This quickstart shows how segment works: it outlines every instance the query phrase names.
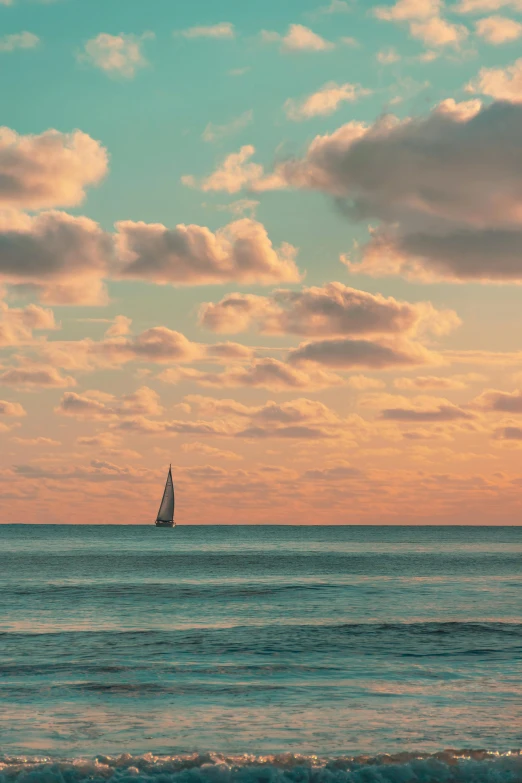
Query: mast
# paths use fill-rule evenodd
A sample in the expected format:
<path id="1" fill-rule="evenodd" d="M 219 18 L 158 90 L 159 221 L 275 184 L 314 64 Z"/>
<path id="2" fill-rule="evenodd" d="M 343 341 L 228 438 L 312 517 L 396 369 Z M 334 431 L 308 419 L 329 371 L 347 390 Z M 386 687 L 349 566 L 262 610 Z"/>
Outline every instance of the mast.
<path id="1" fill-rule="evenodd" d="M 157 517 L 156 522 L 169 523 L 173 522 L 175 504 L 173 480 L 172 479 L 171 465 L 170 464 L 162 500 L 160 506 Z"/>

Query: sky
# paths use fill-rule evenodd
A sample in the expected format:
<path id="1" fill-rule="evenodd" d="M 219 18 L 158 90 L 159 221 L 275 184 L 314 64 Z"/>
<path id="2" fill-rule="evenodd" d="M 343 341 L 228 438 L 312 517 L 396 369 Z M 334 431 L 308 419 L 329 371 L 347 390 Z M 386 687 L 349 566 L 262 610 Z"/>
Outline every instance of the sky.
<path id="1" fill-rule="evenodd" d="M 173 470 L 179 524 L 519 524 L 522 516 L 522 348 L 522 0 L 288 0 L 258 4 L 230 0 L 0 0 L 1 121 L 0 136 L 0 523 L 152 524 L 170 462 Z"/>

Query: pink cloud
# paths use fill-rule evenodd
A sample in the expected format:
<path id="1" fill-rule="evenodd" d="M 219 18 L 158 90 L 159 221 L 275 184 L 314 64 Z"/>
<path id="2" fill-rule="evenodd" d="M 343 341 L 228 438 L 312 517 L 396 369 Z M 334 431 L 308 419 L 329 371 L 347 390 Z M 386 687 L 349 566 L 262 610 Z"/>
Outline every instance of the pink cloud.
<path id="1" fill-rule="evenodd" d="M 296 249 L 287 243 L 275 250 L 263 224 L 244 217 L 213 233 L 208 228 L 192 225 L 179 225 L 173 230 L 159 224 L 134 223 L 130 221 L 117 223 L 117 246 L 121 261 L 120 276 L 165 284 L 214 284 L 235 281 L 249 284 L 299 280 L 300 275 L 295 263 Z"/>
<path id="2" fill-rule="evenodd" d="M 288 99 L 285 103 L 284 108 L 288 118 L 295 121 L 300 121 L 319 116 L 328 116 L 334 113 L 345 102 L 354 102 L 361 97 L 371 94 L 371 90 L 365 89 L 357 84 L 346 83 L 341 85 L 334 82 L 328 82 L 321 89 L 301 100 Z"/>
<path id="3" fill-rule="evenodd" d="M 84 49 L 78 56 L 79 62 L 85 62 L 104 71 L 109 74 L 130 78 L 134 77 L 137 70 L 148 65 L 142 51 L 142 41 L 155 37 L 153 33 L 148 32 L 140 36 L 126 34 L 112 35 L 105 32 L 86 42 Z"/>
<path id="4" fill-rule="evenodd" d="M 417 343 L 412 343 L 404 340 L 388 341 L 377 341 L 342 339 L 333 339 L 314 342 L 304 343 L 289 353 L 289 361 L 294 364 L 309 363 L 309 362 L 331 368 L 342 369 L 372 369 L 385 370 L 401 367 L 429 365 L 438 363 L 440 359 L 434 353 Z"/>
<path id="5" fill-rule="evenodd" d="M 449 332 L 461 323 L 453 311 L 435 309 L 430 303 L 424 302 L 413 304 L 354 289 L 336 281 L 321 287 L 304 288 L 300 291 L 278 290 L 268 297 L 236 293 L 227 295 L 218 303 L 203 303 L 199 311 L 200 322 L 204 327 L 216 332 L 233 333 L 254 329 L 266 334 L 294 334 L 311 337 L 356 334 L 414 333 L 418 331 L 431 331 L 440 335 Z"/>
<path id="6" fill-rule="evenodd" d="M 310 29 L 300 24 L 291 24 L 288 29 L 286 35 L 282 36 L 278 33 L 265 31 L 262 32 L 262 39 L 266 42 L 280 42 L 282 52 L 312 52 L 327 51 L 334 48 L 334 44 L 314 32 Z"/>
<path id="7" fill-rule="evenodd" d="M 481 19 L 475 24 L 477 35 L 492 44 L 498 45 L 516 40 L 522 36 L 522 23 L 510 19 L 498 16 L 494 16 Z"/>
<path id="8" fill-rule="evenodd" d="M 0 205 L 29 209 L 59 206 L 75 206 L 83 201 L 86 187 L 97 185 L 107 173 L 108 157 L 106 149 L 89 135 L 78 130 L 67 134 L 51 129 L 39 135 L 20 135 L 5 126 L 0 131 Z"/>
<path id="9" fill-rule="evenodd" d="M 321 370 L 308 370 L 292 367 L 276 359 L 268 358 L 256 360 L 248 365 L 231 365 L 221 372 L 207 372 L 189 368 L 168 369 L 158 376 L 163 382 L 176 384 L 185 381 L 192 381 L 204 387 L 217 388 L 262 388 L 277 392 L 319 389 L 342 385 L 343 379 L 332 373 L 325 372 Z"/>

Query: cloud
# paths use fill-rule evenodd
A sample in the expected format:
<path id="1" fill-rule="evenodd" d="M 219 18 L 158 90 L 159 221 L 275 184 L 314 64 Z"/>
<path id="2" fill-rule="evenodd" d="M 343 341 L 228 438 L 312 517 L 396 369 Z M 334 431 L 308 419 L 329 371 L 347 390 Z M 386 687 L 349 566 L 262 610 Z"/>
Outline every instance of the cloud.
<path id="1" fill-rule="evenodd" d="M 394 384 L 395 388 L 406 390 L 444 389 L 445 390 L 457 390 L 467 388 L 467 384 L 465 380 L 456 377 L 428 376 L 419 376 L 411 378 L 398 378 L 394 380 Z"/>
<path id="2" fill-rule="evenodd" d="M 39 37 L 27 31 L 24 31 L 20 33 L 6 35 L 0 38 L 0 52 L 11 52 L 17 49 L 28 49 L 35 48 L 40 42 Z"/>
<path id="3" fill-rule="evenodd" d="M 447 46 L 453 46 L 458 48 L 462 42 L 466 39 L 469 33 L 465 26 L 451 23 L 446 20 L 439 17 L 435 17 L 426 21 L 410 23 L 410 32 L 413 37 L 422 41 L 426 46 L 435 48 Z"/>
<path id="4" fill-rule="evenodd" d="M 202 38 L 221 39 L 232 39 L 236 37 L 235 29 L 233 24 L 229 22 L 222 22 L 217 24 L 208 26 L 197 26 L 189 28 L 181 32 L 182 36 L 188 39 Z"/>
<path id="5" fill-rule="evenodd" d="M 395 48 L 389 46 L 389 48 L 379 51 L 376 56 L 377 61 L 381 64 L 386 65 L 393 64 L 400 61 L 401 57 L 398 53 Z"/>
<path id="6" fill-rule="evenodd" d="M 439 16 L 443 6 L 442 0 L 399 0 L 396 4 L 390 7 L 378 7 L 373 10 L 373 15 L 382 20 L 397 22 L 403 21 L 408 23 L 411 36 L 422 41 L 428 46 L 434 48 L 449 46 L 458 48 L 468 35 L 468 31 L 465 26 L 451 23 Z"/>
<path id="7" fill-rule="evenodd" d="M 299 281 L 300 274 L 295 262 L 297 250 L 287 242 L 275 249 L 264 226 L 255 220 L 245 218 L 235 221 L 213 233 L 207 227 L 192 225 L 179 225 L 173 230 L 162 225 L 122 221 L 116 224 L 116 234 L 111 235 L 90 219 L 56 211 L 47 211 L 34 216 L 15 212 L 0 213 L 0 281 L 12 285 L 30 287 L 31 293 L 47 304 L 105 304 L 107 300 L 105 280 L 127 278 L 158 284 L 203 285 L 236 282 L 247 284 L 264 284 Z"/>
<path id="8" fill-rule="evenodd" d="M 181 446 L 181 450 L 185 453 L 201 455 L 212 458 L 216 460 L 222 460 L 239 461 L 243 459 L 242 457 L 234 452 L 226 450 L 222 450 L 201 442 L 196 441 L 191 443 L 186 443 Z"/>
<path id="9" fill-rule="evenodd" d="M 117 315 L 114 319 L 113 323 L 105 333 L 105 337 L 109 338 L 114 337 L 120 337 L 125 336 L 129 334 L 132 323 L 132 319 L 129 318 L 123 315 Z"/>
<path id="10" fill-rule="evenodd" d="M 336 339 L 305 343 L 289 353 L 289 362 L 294 363 L 311 362 L 331 368 L 342 369 L 373 369 L 384 370 L 400 367 L 428 365 L 437 363 L 437 356 L 419 344 L 415 344 L 402 340 L 396 342 L 341 339 Z"/>
<path id="11" fill-rule="evenodd" d="M 340 13 L 350 13 L 353 9 L 353 3 L 350 3 L 345 0 L 331 0 L 330 4 L 321 7 L 316 10 L 315 15 L 330 15 Z"/>
<path id="12" fill-rule="evenodd" d="M 497 101 L 506 101 L 516 103 L 522 102 L 522 57 L 506 68 L 481 68 L 477 78 L 469 84 L 467 89 L 493 98 Z"/>
<path id="13" fill-rule="evenodd" d="M 51 211 L 32 216 L 19 214 L 3 223 L 0 215 L 0 280 L 12 284 L 31 284 L 43 302 L 50 304 L 99 304 L 107 301 L 103 281 L 112 249 L 112 239 L 93 221 L 84 217 L 77 217 L 61 212 Z"/>
<path id="14" fill-rule="evenodd" d="M 371 389 L 380 389 L 385 388 L 386 384 L 382 380 L 374 378 L 367 377 L 363 375 L 352 375 L 347 381 L 346 385 L 353 389 L 360 391 L 365 391 Z"/>
<path id="15" fill-rule="evenodd" d="M 202 135 L 202 139 L 207 142 L 213 142 L 218 141 L 230 135 L 232 135 L 242 130 L 252 123 L 253 119 L 253 110 L 248 110 L 227 124 L 223 125 L 215 125 L 212 123 L 208 123 Z"/>
<path id="16" fill-rule="evenodd" d="M 417 422 L 449 422 L 461 420 L 470 420 L 474 418 L 474 415 L 448 402 L 434 407 L 424 408 L 390 408 L 381 411 L 380 418 L 389 421 L 404 422 L 408 423 Z"/>
<path id="17" fill-rule="evenodd" d="M 294 260 L 297 250 L 286 242 L 277 251 L 273 246 L 263 225 L 251 219 L 242 218 L 213 233 L 207 228 L 194 225 L 179 225 L 174 229 L 169 229 L 160 224 L 149 224 L 124 221 L 117 223 L 118 234 L 116 239 L 119 255 L 122 260 L 120 276 L 163 284 L 215 284 L 236 281 L 248 284 L 264 284 L 281 281 L 298 281 L 300 276 Z"/>
<path id="18" fill-rule="evenodd" d="M 262 39 L 266 42 L 280 42 L 282 52 L 302 52 L 306 51 L 310 52 L 327 51 L 334 48 L 334 44 L 315 33 L 311 29 L 299 24 L 291 24 L 285 36 L 279 34 L 274 32 L 262 31 Z"/>
<path id="19" fill-rule="evenodd" d="M 3 400 L 0 400 L 0 416 L 11 417 L 22 417 L 26 415 L 26 412 L 20 403 L 15 403 Z"/>
<path id="20" fill-rule="evenodd" d="M 344 381 L 337 375 L 319 370 L 306 371 L 299 368 L 291 367 L 275 358 L 258 359 L 246 366 L 240 365 L 227 367 L 224 371 L 218 373 L 201 371 L 189 368 L 168 369 L 157 377 L 165 382 L 176 384 L 183 381 L 192 381 L 204 387 L 217 388 L 262 388 L 277 392 L 305 390 L 309 391 L 341 385 Z"/>
<path id="21" fill-rule="evenodd" d="M 78 394 L 74 392 L 66 392 L 55 410 L 59 414 L 86 419 L 103 419 L 114 420 L 120 418 L 160 415 L 163 411 L 158 394 L 153 390 L 147 387 L 141 387 L 136 392 L 118 398 L 113 395 L 92 391 L 88 391 L 82 394 Z"/>
<path id="22" fill-rule="evenodd" d="M 263 175 L 263 167 L 257 164 L 247 162 L 255 152 L 255 148 L 251 145 L 244 145 L 237 153 L 233 153 L 227 156 L 220 167 L 208 177 L 198 186 L 192 175 L 182 176 L 181 181 L 189 187 L 199 187 L 203 192 L 224 191 L 230 193 L 237 193 L 243 188 L 261 179 Z"/>
<path id="23" fill-rule="evenodd" d="M 477 35 L 489 43 L 498 45 L 516 40 L 522 36 L 522 23 L 500 16 L 485 17 L 476 22 L 475 26 Z"/>
<path id="24" fill-rule="evenodd" d="M 283 403 L 270 401 L 259 407 L 244 405 L 231 399 L 218 400 L 213 398 L 197 396 L 185 397 L 186 402 L 202 416 L 220 420 L 226 419 L 235 437 L 250 439 L 281 438 L 286 439 L 306 439 L 310 440 L 327 439 L 339 436 L 345 428 L 360 429 L 363 423 L 359 418 L 353 416 L 345 420 L 325 405 L 317 401 L 301 398 Z M 248 423 L 246 427 L 241 423 L 245 418 Z"/>
<path id="25" fill-rule="evenodd" d="M 499 10 L 503 8 L 508 8 L 514 11 L 522 11 L 522 0 L 460 0 L 457 6 L 454 6 L 453 10 L 461 14 L 487 12 Z"/>
<path id="26" fill-rule="evenodd" d="M 371 90 L 365 89 L 357 84 L 346 83 L 340 85 L 335 82 L 328 82 L 318 91 L 299 101 L 290 98 L 285 102 L 284 107 L 287 117 L 294 121 L 302 121 L 318 116 L 328 116 L 332 114 L 345 102 L 353 102 L 364 96 L 371 94 Z"/>
<path id="27" fill-rule="evenodd" d="M 138 69 L 149 65 L 142 52 L 142 41 L 155 37 L 153 33 L 148 32 L 140 36 L 121 33 L 117 35 L 102 33 L 85 43 L 84 49 L 78 56 L 78 61 L 87 63 L 104 71 L 109 74 L 133 79 Z"/>
<path id="28" fill-rule="evenodd" d="M 22 308 L 11 308 L 4 302 L 0 300 L 0 347 L 30 344 L 34 341 L 33 331 L 45 331 L 54 330 L 58 328 L 52 311 L 32 304 Z"/>
<path id="29" fill-rule="evenodd" d="M 517 413 L 522 413 L 522 392 L 518 390 L 511 393 L 494 390 L 486 390 L 470 404 L 473 407 L 488 412 Z"/>
<path id="30" fill-rule="evenodd" d="M 44 437 L 26 438 L 14 437 L 12 440 L 17 443 L 24 446 L 62 446 L 61 442 L 48 438 Z"/>
<path id="31" fill-rule="evenodd" d="M 439 335 L 446 334 L 461 323 L 454 311 L 438 311 L 428 302 L 412 304 L 351 288 L 341 283 L 334 282 L 321 287 L 304 288 L 300 291 L 278 290 L 268 297 L 236 293 L 227 295 L 219 303 L 203 303 L 199 312 L 201 326 L 216 332 L 235 333 L 252 328 L 264 334 L 294 334 L 311 337 L 356 334 L 381 334 L 431 331 Z"/>
<path id="32" fill-rule="evenodd" d="M 387 115 L 369 126 L 359 123 L 349 123 L 328 135 L 316 137 L 303 157 L 279 163 L 272 176 L 294 188 L 319 190 L 335 198 L 349 218 L 357 220 L 379 219 L 382 225 L 372 229 L 370 242 L 357 251 L 358 261 L 343 255 L 343 260 L 352 272 L 374 275 L 399 274 L 420 280 L 504 280 L 521 278 L 522 152 L 522 105 L 499 102 L 484 107 L 477 100 L 461 103 L 446 99 L 427 115 L 400 120 Z"/>
<path id="33" fill-rule="evenodd" d="M 63 388 L 77 385 L 75 379 L 70 376 L 63 376 L 59 370 L 54 367 L 36 364 L 31 366 L 10 367 L 0 372 L 0 385 L 9 386 L 17 388 L 27 388 L 31 389 L 42 388 Z"/>
<path id="34" fill-rule="evenodd" d="M 320 469 L 312 469 L 305 471 L 303 476 L 305 480 L 322 481 L 343 481 L 364 476 L 361 470 L 354 467 L 347 463 L 341 463 L 341 464 L 326 468 Z"/>
<path id="35" fill-rule="evenodd" d="M 38 135 L 20 135 L 5 126 L 0 131 L 0 206 L 12 207 L 22 209 L 38 209 L 57 206 L 76 206 L 84 200 L 86 187 L 98 184 L 107 173 L 108 157 L 106 149 L 89 135 L 78 130 L 71 133 L 62 133 L 56 130 L 50 130 Z"/>
<path id="36" fill-rule="evenodd" d="M 380 6 L 373 9 L 373 15 L 379 19 L 389 21 L 400 21 L 423 20 L 432 18 L 440 13 L 442 6 L 442 0 L 398 0 L 393 6 Z"/>
<path id="37" fill-rule="evenodd" d="M 522 428 L 514 426 L 507 426 L 499 429 L 495 431 L 494 437 L 499 440 L 512 441 L 522 441 Z"/>

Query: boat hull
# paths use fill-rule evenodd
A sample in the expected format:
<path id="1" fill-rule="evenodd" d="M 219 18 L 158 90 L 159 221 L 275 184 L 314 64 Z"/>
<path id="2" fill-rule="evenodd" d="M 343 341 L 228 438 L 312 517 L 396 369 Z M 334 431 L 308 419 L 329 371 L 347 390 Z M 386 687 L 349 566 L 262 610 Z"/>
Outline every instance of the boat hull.
<path id="1" fill-rule="evenodd" d="M 173 520 L 172 522 L 168 522 L 156 521 L 155 526 L 157 527 L 168 528 L 172 528 L 176 526 L 176 524 Z"/>

